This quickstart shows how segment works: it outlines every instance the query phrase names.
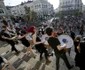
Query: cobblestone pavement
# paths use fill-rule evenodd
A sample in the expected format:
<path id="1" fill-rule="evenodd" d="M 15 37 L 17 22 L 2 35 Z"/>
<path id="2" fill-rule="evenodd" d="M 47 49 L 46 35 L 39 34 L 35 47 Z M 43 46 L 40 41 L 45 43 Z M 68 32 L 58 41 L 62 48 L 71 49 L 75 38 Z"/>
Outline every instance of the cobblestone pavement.
<path id="1" fill-rule="evenodd" d="M 16 48 L 20 51 L 21 51 L 19 55 L 15 55 L 15 54 L 10 52 L 10 45 L 9 45 L 5 47 L 1 47 L 0 50 L 0 55 L 1 53 L 3 57 L 8 61 L 9 61 L 12 66 L 17 70 L 56 70 L 55 67 L 55 60 L 56 62 L 55 56 L 52 56 L 48 58 L 52 61 L 49 65 L 47 65 L 45 64 L 45 60 L 44 59 L 41 61 L 39 61 L 39 53 L 37 53 L 35 49 L 34 51 L 35 51 L 37 55 L 38 56 L 34 59 L 32 55 L 28 56 L 25 55 L 26 50 L 24 46 L 21 44 L 17 45 L 16 44 Z M 69 57 L 68 53 L 66 53 L 69 61 L 71 63 L 69 64 L 75 65 L 74 59 L 75 55 L 74 48 L 73 46 L 71 50 L 71 54 Z M 61 58 L 60 63 L 60 69 L 58 70 L 68 70 L 65 64 Z M 70 69 L 73 70 L 79 70 L 79 68 L 77 67 L 72 68 L 74 69 Z M 8 53 L 3 53 L 6 52 L 9 51 Z"/>

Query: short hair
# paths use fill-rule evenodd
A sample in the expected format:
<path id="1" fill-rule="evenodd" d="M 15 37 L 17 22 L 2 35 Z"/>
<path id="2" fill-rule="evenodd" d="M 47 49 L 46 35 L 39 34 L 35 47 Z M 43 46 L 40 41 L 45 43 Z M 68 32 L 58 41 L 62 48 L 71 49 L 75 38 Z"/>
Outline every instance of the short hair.
<path id="1" fill-rule="evenodd" d="M 51 28 L 47 28 L 46 30 L 46 34 L 49 36 L 51 36 L 53 31 L 53 29 Z"/>

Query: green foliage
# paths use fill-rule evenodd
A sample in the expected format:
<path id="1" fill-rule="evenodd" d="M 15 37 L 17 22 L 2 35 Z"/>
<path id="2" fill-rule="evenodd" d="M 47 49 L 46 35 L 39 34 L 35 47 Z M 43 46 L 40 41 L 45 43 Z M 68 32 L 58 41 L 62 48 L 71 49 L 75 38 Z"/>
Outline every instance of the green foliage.
<path id="1" fill-rule="evenodd" d="M 26 6 L 24 7 L 25 9 L 26 14 L 30 14 L 31 10 L 29 9 L 31 8 Z"/>
<path id="2" fill-rule="evenodd" d="M 75 11 L 75 13 L 74 11 L 72 15 L 77 16 L 81 15 L 82 13 L 78 10 Z"/>
<path id="3" fill-rule="evenodd" d="M 27 22 L 29 24 L 36 25 L 37 23 L 37 18 L 38 20 L 37 15 L 37 13 L 33 11 L 30 10 L 30 7 L 24 7 L 25 9 L 26 15 L 23 16 L 23 17 Z"/>

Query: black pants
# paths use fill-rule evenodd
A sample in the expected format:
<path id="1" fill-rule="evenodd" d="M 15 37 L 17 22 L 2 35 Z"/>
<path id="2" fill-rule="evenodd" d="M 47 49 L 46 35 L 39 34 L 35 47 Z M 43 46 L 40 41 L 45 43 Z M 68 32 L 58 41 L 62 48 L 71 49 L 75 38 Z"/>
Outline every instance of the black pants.
<path id="1" fill-rule="evenodd" d="M 81 68 L 80 66 L 80 70 L 85 70 L 85 68 Z"/>
<path id="2" fill-rule="evenodd" d="M 82 62 L 80 66 L 80 70 L 85 70 L 85 63 Z"/>
<path id="3" fill-rule="evenodd" d="M 85 60 L 84 51 L 83 54 L 80 54 L 80 70 L 85 70 Z"/>
<path id="4" fill-rule="evenodd" d="M 80 67 L 80 54 L 78 53 L 76 53 L 75 58 L 75 65 L 79 67 Z"/>
<path id="5" fill-rule="evenodd" d="M 59 70 L 59 61 L 61 57 L 64 61 L 68 69 L 72 68 L 71 67 L 69 63 L 65 53 L 63 54 L 59 54 L 57 55 L 56 53 L 56 70 Z"/>
<path id="6" fill-rule="evenodd" d="M 48 60 L 48 51 L 45 49 L 44 51 L 40 52 L 40 58 L 42 58 L 42 54 L 44 53 L 45 59 Z"/>
<path id="7" fill-rule="evenodd" d="M 40 54 L 40 58 L 42 58 L 42 54 L 44 53 L 46 61 L 47 59 L 48 61 L 48 52 L 44 46 L 44 44 L 37 44 L 39 45 L 35 45 L 35 47 L 38 51 Z"/>
<path id="8" fill-rule="evenodd" d="M 19 51 L 15 48 L 15 44 L 14 41 L 11 40 L 6 42 L 8 42 L 8 44 L 10 44 L 12 48 L 11 47 L 11 51 L 13 51 L 17 52 Z"/>

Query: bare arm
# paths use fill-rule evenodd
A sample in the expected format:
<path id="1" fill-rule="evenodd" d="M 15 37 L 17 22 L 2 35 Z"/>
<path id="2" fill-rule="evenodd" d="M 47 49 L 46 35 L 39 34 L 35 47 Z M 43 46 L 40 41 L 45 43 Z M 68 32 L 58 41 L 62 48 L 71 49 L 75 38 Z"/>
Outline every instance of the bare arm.
<path id="1" fill-rule="evenodd" d="M 1 37 L 4 39 L 10 40 L 10 38 L 3 36 Z"/>
<path id="2" fill-rule="evenodd" d="M 9 64 L 7 62 L 1 70 L 4 70 Z"/>
<path id="3" fill-rule="evenodd" d="M 20 34 L 17 39 L 21 39 L 25 37 L 26 37 L 27 34 L 26 34 L 22 36 Z"/>
<path id="4" fill-rule="evenodd" d="M 66 48 L 66 44 L 65 44 L 62 46 L 58 45 L 57 47 L 59 51 L 60 51 Z"/>
<path id="5" fill-rule="evenodd" d="M 77 49 L 80 54 L 80 46 L 78 44 Z"/>

